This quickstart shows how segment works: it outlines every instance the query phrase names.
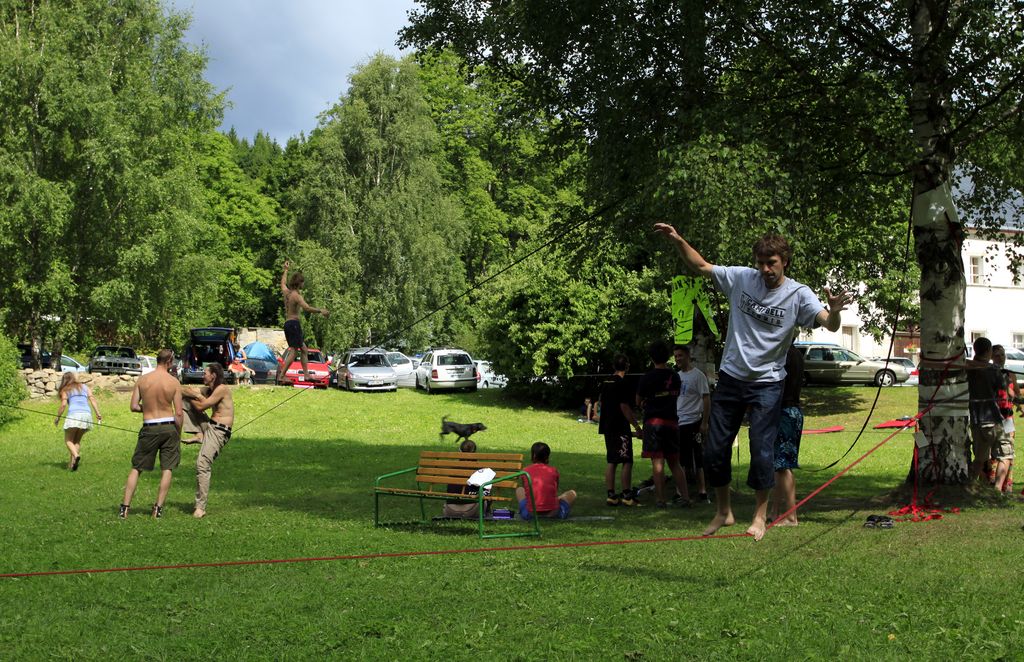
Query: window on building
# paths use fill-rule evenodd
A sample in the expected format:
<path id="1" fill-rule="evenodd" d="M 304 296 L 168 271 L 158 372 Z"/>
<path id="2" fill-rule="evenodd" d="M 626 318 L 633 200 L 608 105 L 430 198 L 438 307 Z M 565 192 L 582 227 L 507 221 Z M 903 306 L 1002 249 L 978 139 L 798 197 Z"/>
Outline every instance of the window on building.
<path id="1" fill-rule="evenodd" d="M 987 331 L 983 330 L 977 331 L 970 331 L 970 345 L 973 347 L 974 342 L 981 337 L 987 337 Z"/>
<path id="2" fill-rule="evenodd" d="M 971 256 L 970 261 L 969 282 L 972 284 L 980 284 L 983 282 L 984 274 L 984 260 L 983 256 Z"/>
<path id="3" fill-rule="evenodd" d="M 1012 346 L 1017 349 L 1024 349 L 1024 333 L 1018 333 L 1016 332 L 1012 334 Z"/>
<path id="4" fill-rule="evenodd" d="M 848 349 L 856 350 L 856 345 L 855 345 L 857 338 L 856 327 L 852 326 L 842 326 L 842 346 Z"/>

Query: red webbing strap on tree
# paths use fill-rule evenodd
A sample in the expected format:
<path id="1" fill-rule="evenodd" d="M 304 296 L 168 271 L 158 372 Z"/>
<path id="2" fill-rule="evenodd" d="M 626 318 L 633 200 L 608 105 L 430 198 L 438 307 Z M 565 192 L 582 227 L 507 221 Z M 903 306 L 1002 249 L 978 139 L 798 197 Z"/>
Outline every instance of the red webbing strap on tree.
<path id="1" fill-rule="evenodd" d="M 934 493 L 934 489 L 928 492 L 923 499 L 922 505 L 918 506 L 919 478 L 918 464 L 919 450 L 915 442 L 913 460 L 914 483 L 911 503 L 898 509 L 889 512 L 888 515 L 900 518 L 895 521 L 904 521 L 917 522 L 942 519 L 945 513 L 955 514 L 960 512 L 959 507 L 941 508 L 931 502 L 931 498 Z M 932 468 L 937 468 L 933 456 Z M 934 446 L 931 446 L 932 451 L 934 455 Z"/>
<path id="2" fill-rule="evenodd" d="M 918 522 L 942 519 L 945 513 L 959 513 L 960 509 L 955 507 L 949 508 L 941 508 L 932 502 L 935 487 L 926 494 L 920 505 L 918 503 L 920 477 L 919 464 L 919 448 L 915 438 L 912 467 L 914 478 L 911 503 L 889 512 L 888 515 L 900 518 L 895 521 L 907 522 Z M 921 417 L 935 406 L 935 399 L 941 385 L 946 379 L 951 365 L 962 357 L 965 352 L 961 352 L 956 355 L 942 360 L 943 370 L 926 408 L 914 417 L 916 428 L 916 423 Z M 939 477 L 934 444 L 929 444 L 932 460 L 929 467 L 933 475 L 932 479 L 936 484 Z"/>

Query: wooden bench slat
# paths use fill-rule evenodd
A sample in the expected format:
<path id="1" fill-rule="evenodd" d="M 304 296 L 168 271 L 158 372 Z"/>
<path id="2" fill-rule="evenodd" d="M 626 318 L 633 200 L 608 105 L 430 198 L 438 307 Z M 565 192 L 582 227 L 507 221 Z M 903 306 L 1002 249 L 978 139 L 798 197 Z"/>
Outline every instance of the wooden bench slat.
<path id="1" fill-rule="evenodd" d="M 455 462 L 451 460 L 420 460 L 419 466 L 433 466 L 457 469 L 471 469 L 475 471 L 477 469 L 510 469 L 517 471 L 522 469 L 522 462 L 497 462 L 493 461 L 475 462 Z"/>
<path id="2" fill-rule="evenodd" d="M 443 458 L 473 461 L 482 460 L 515 461 L 522 462 L 523 454 L 505 453 L 471 453 L 432 451 L 422 451 L 420 455 L 420 459 L 430 459 Z"/>
<path id="3" fill-rule="evenodd" d="M 417 470 L 418 474 L 427 475 L 449 476 L 457 478 L 467 479 L 475 473 L 475 469 L 436 467 L 419 467 Z M 520 471 L 503 469 L 494 471 L 497 477 L 510 476 Z"/>

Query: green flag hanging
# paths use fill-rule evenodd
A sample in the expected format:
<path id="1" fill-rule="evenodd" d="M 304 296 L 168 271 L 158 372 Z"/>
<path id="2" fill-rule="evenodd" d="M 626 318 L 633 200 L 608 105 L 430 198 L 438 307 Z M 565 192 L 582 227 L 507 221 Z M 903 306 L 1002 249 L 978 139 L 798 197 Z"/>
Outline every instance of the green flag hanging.
<path id="1" fill-rule="evenodd" d="M 713 320 L 708 292 L 704 288 L 704 278 L 692 276 L 675 276 L 672 281 L 672 293 L 671 297 L 672 313 L 675 324 L 675 336 L 674 343 L 679 344 L 687 344 L 691 342 L 693 337 L 694 316 L 695 310 L 699 309 L 713 335 L 718 338 L 720 334 Z"/>

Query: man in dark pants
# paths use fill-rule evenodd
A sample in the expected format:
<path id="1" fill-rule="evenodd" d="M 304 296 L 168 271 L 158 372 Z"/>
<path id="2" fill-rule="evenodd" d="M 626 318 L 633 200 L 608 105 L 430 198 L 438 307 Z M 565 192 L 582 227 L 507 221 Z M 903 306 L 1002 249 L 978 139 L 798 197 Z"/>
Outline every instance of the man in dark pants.
<path id="1" fill-rule="evenodd" d="M 703 440 L 708 432 L 710 409 L 710 388 L 706 376 L 692 364 L 690 347 L 686 345 L 676 345 L 674 349 L 675 367 L 680 378 L 681 387 L 677 403 L 677 415 L 679 426 L 681 463 L 688 475 L 692 474 L 696 483 L 698 491 L 697 499 L 699 503 L 710 503 L 707 493 L 703 467 Z"/>
<path id="2" fill-rule="evenodd" d="M 848 293 L 833 294 L 826 289 L 828 307 L 824 306 L 808 287 L 786 277 L 784 270 L 790 266 L 791 250 L 785 239 L 777 234 L 767 234 L 754 244 L 753 257 L 757 268 L 716 266 L 708 262 L 682 238 L 673 226 L 659 222 L 653 228 L 675 246 L 687 267 L 694 273 L 711 278 L 717 288 L 728 297 L 730 305 L 728 332 L 719 373 L 719 380 L 712 401 L 708 438 L 704 447 L 705 475 L 716 492 L 716 513 L 703 535 L 714 535 L 720 528 L 736 523 L 731 508 L 731 443 L 739 432 L 745 411 L 750 410 L 750 467 L 747 483 L 755 491 L 756 507 L 748 533 L 758 540 L 765 536 L 768 492 L 774 485 L 774 444 L 778 433 L 785 355 L 799 327 L 823 326 L 834 332 L 841 327 L 841 312 L 853 299 Z"/>

